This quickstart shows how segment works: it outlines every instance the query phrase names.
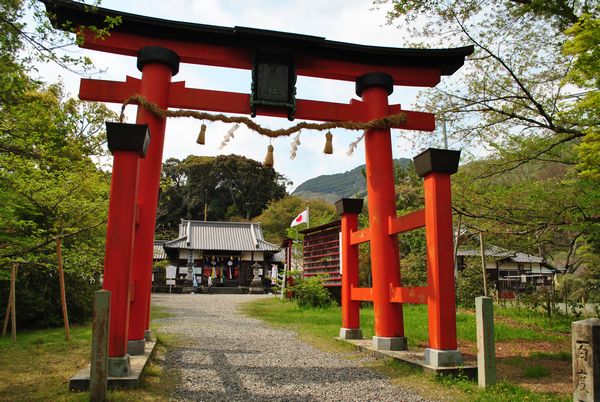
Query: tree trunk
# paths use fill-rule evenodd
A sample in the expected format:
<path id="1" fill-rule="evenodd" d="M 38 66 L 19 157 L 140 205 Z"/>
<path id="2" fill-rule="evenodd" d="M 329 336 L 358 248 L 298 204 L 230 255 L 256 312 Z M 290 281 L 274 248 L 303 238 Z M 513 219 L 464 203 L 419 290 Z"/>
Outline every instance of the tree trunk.
<path id="1" fill-rule="evenodd" d="M 11 282 L 7 304 L 7 306 L 4 318 L 3 328 L 2 337 L 6 336 L 9 320 L 10 322 L 10 316 L 12 309 L 13 290 L 12 283 L 12 269 L 11 272 Z"/>
<path id="2" fill-rule="evenodd" d="M 70 341 L 70 333 L 68 315 L 66 301 L 66 296 L 65 287 L 63 266 L 62 253 L 61 238 L 57 237 L 56 241 L 56 245 L 58 265 L 59 283 L 60 289 L 63 318 L 65 330 L 65 339 Z"/>
<path id="3" fill-rule="evenodd" d="M 16 293 L 15 289 L 16 283 L 16 277 L 18 265 L 17 263 L 13 263 L 11 269 L 11 285 L 10 294 L 12 295 L 11 306 L 11 331 L 12 339 L 13 343 L 16 343 L 16 307 L 15 309 L 16 301 Z"/>

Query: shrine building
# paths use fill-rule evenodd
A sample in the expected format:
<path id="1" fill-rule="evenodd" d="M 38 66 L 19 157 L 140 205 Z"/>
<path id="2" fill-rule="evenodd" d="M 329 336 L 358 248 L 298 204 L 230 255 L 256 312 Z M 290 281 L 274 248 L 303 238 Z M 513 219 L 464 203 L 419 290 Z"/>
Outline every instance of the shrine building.
<path id="1" fill-rule="evenodd" d="M 209 275 L 216 287 L 243 288 L 248 287 L 253 278 L 253 269 L 259 268 L 261 278 L 269 279 L 272 265 L 277 263 L 276 254 L 280 251 L 280 247 L 264 240 L 263 233 L 259 223 L 235 222 L 223 222 L 182 220 L 179 226 L 179 233 L 176 239 L 162 242 L 162 247 L 171 265 L 167 269 L 167 278 L 158 275 L 154 275 L 153 289 L 157 289 L 170 284 L 179 289 L 190 287 L 193 275 L 197 278 L 199 284 L 206 285 Z M 168 273 L 169 269 L 173 270 L 175 275 Z M 168 284 L 165 280 L 171 280 Z"/>

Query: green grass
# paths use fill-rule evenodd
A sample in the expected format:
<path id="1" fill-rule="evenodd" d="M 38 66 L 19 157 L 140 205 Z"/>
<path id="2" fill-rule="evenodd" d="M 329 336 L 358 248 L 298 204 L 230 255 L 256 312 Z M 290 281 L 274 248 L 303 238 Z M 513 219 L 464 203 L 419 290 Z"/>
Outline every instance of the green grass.
<path id="1" fill-rule="evenodd" d="M 531 359 L 532 358 L 539 359 L 554 360 L 567 361 L 572 361 L 572 354 L 569 352 L 562 351 L 558 352 L 534 352 L 530 354 Z"/>
<path id="2" fill-rule="evenodd" d="M 424 396 L 442 400 L 461 401 L 501 402 L 512 401 L 570 401 L 570 396 L 538 393 L 532 392 L 516 385 L 504 382 L 484 390 L 479 389 L 476 383 L 462 377 L 445 377 L 427 376 L 419 370 L 412 369 L 394 360 L 384 359 L 373 363 L 368 366 L 388 375 L 394 383 L 417 390 Z M 301 309 L 294 303 L 273 298 L 260 300 L 243 305 L 242 309 L 247 314 L 261 319 L 275 326 L 292 330 L 298 333 L 300 338 L 326 351 L 342 352 L 352 349 L 348 344 L 336 341 L 332 338 L 337 336 L 341 322 L 341 311 L 339 307 L 332 307 L 317 309 Z M 496 324 L 496 341 L 507 341 L 524 339 L 529 340 L 560 341 L 565 337 L 548 330 L 541 331 L 535 325 L 542 325 L 543 319 L 526 316 L 525 322 L 520 322 L 515 312 L 509 311 L 506 315 L 514 319 Z M 427 307 L 423 305 L 404 305 L 405 334 L 411 347 L 427 341 Z M 548 370 L 523 357 L 513 357 L 504 359 L 506 363 L 522 371 L 527 378 L 539 378 L 549 375 Z M 458 338 L 475 342 L 475 318 L 472 311 L 460 311 L 457 315 L 457 326 Z M 365 338 L 373 336 L 373 308 L 361 308 L 361 327 Z M 539 352 L 533 359 L 545 359 L 564 360 L 571 357 L 567 352 Z M 556 328 L 565 328 L 562 323 Z"/>
<path id="3" fill-rule="evenodd" d="M 294 330 L 302 334 L 311 334 L 326 337 L 338 336 L 341 320 L 341 310 L 339 306 L 316 309 L 301 308 L 292 302 L 283 302 L 270 299 L 264 299 L 253 304 L 248 304 L 244 307 L 249 314 L 256 315 L 270 323 L 294 328 Z M 540 331 L 540 328 L 546 328 L 542 318 L 527 317 L 523 325 L 516 326 L 503 322 L 495 322 L 495 341 L 523 340 L 540 341 L 559 341 L 564 340 L 564 336 L 546 331 Z M 428 338 L 427 305 L 405 305 L 403 310 L 405 325 L 405 333 L 409 343 L 409 349 L 421 343 L 426 343 Z M 459 339 L 476 342 L 476 326 L 474 312 L 460 310 L 457 314 L 457 335 Z M 362 330 L 364 337 L 371 337 L 373 333 L 373 308 L 361 308 L 360 317 Z M 514 312 L 510 311 L 511 317 L 515 317 Z M 561 323 L 560 328 L 565 328 Z"/>
<path id="4" fill-rule="evenodd" d="M 520 309 L 512 307 L 506 307 L 502 308 L 495 305 L 495 313 L 496 317 L 511 318 L 517 320 L 524 325 L 530 326 L 534 326 L 538 328 L 544 328 L 545 330 L 563 333 L 570 333 L 571 327 L 572 317 L 568 317 L 563 315 L 554 315 L 551 320 L 543 313 L 525 309 Z"/>
<path id="5" fill-rule="evenodd" d="M 549 375 L 550 375 L 550 371 L 548 368 L 540 366 L 532 366 L 524 368 L 524 373 L 525 377 L 535 379 L 545 377 Z"/>
<path id="6" fill-rule="evenodd" d="M 68 380 L 81 368 L 89 363 L 91 350 L 91 326 L 74 326 L 70 328 L 71 340 L 66 342 L 63 328 L 17 332 L 17 342 L 13 343 L 10 337 L 0 337 L 0 401 L 89 401 L 88 392 L 76 393 L 68 391 Z M 134 391 L 109 392 L 110 400 L 125 401 L 155 401 L 166 400 L 177 381 L 177 374 L 162 370 L 158 364 L 166 352 L 166 345 L 172 343 L 172 339 L 160 334 L 155 360 L 145 370 L 141 388 Z M 152 308 L 152 319 L 168 316 L 167 312 Z"/>

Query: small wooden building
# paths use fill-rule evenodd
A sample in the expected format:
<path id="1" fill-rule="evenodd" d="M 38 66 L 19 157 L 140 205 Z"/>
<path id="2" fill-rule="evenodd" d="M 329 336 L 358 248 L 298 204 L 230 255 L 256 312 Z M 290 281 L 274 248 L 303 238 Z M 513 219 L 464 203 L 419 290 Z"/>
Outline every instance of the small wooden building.
<path id="1" fill-rule="evenodd" d="M 544 258 L 520 252 L 509 250 L 493 245 L 488 245 L 484 251 L 487 277 L 490 284 L 494 284 L 499 292 L 499 296 L 505 298 L 513 298 L 518 291 L 538 287 L 551 285 L 555 275 L 562 273 L 549 265 Z M 479 247 L 473 249 L 459 249 L 457 252 L 457 264 L 460 271 L 466 267 L 468 257 L 473 257 L 474 264 L 481 266 L 480 253 Z"/>
<path id="2" fill-rule="evenodd" d="M 209 276 L 214 285 L 220 287 L 248 287 L 253 278 L 253 269 L 258 268 L 262 279 L 270 279 L 271 265 L 276 263 L 274 255 L 280 251 L 279 247 L 264 240 L 262 230 L 259 223 L 234 222 L 211 222 L 187 220 L 182 220 L 179 227 L 179 238 L 169 241 L 165 241 L 162 245 L 170 264 L 166 269 L 165 286 L 190 287 L 194 275 L 200 285 L 206 285 Z"/>
<path id="3" fill-rule="evenodd" d="M 324 286 L 329 287 L 341 287 L 340 254 L 340 240 L 341 222 L 338 220 L 319 226 L 303 230 L 298 233 L 304 234 L 303 247 L 303 277 L 309 277 L 317 275 L 321 275 L 325 276 Z"/>

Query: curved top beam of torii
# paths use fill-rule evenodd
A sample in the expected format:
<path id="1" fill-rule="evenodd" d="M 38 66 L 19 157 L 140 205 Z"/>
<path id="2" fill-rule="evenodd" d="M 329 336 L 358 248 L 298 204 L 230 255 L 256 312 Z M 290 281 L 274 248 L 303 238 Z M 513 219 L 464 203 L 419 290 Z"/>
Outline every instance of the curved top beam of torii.
<path id="1" fill-rule="evenodd" d="M 103 40 L 94 40 L 93 35 L 87 35 L 82 47 L 125 55 L 136 56 L 140 48 L 150 45 L 168 48 L 176 52 L 184 63 L 200 64 L 245 69 L 252 69 L 252 48 L 256 46 L 267 47 L 273 46 L 284 47 L 293 53 L 298 75 L 353 81 L 359 76 L 373 71 L 388 73 L 393 77 L 395 85 L 431 87 L 438 83 L 441 75 L 451 75 L 463 65 L 465 57 L 473 53 L 473 46 L 447 49 L 423 49 L 368 46 L 327 40 L 321 37 L 242 27 L 227 27 L 171 21 L 115 11 L 96 7 L 93 12 L 89 6 L 68 0 L 40 0 L 45 4 L 47 11 L 54 15 L 53 25 L 60 30 L 67 21 L 72 26 L 102 26 L 105 16 L 122 16 L 122 22 L 111 31 L 111 36 Z"/>
<path id="2" fill-rule="evenodd" d="M 437 86 L 442 75 L 451 75 L 464 64 L 465 57 L 473 53 L 473 46 L 448 49 L 411 49 L 369 46 L 330 41 L 320 37 L 241 27 L 233 28 L 171 21 L 87 6 L 70 0 L 39 0 L 44 3 L 55 27 L 101 26 L 106 16 L 121 16 L 122 22 L 111 31 L 109 36 L 99 39 L 91 31 L 83 29 L 84 40 L 79 46 L 89 49 L 137 57 L 141 48 L 157 46 L 171 50 L 177 54 L 181 62 L 253 70 L 256 51 L 276 52 L 291 59 L 294 66 L 291 74 L 355 82 L 362 75 L 374 72 L 389 74 L 395 85 L 428 87 Z M 283 117 L 292 117 L 285 109 L 261 105 L 253 108 L 250 94 L 206 90 L 186 87 L 184 82 L 171 83 L 168 99 L 168 107 L 220 112 Z M 321 121 L 368 121 L 362 101 L 353 100 L 348 104 L 295 99 L 293 117 L 301 119 Z M 83 100 L 122 103 L 130 96 L 139 92 L 140 80 L 128 76 L 125 82 L 82 79 L 79 96 Z M 402 110 L 400 105 L 389 105 L 387 114 L 406 113 L 406 122 L 392 127 L 411 130 L 432 131 L 436 128 L 433 114 Z"/>

